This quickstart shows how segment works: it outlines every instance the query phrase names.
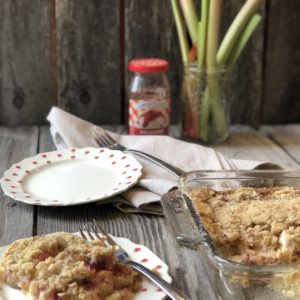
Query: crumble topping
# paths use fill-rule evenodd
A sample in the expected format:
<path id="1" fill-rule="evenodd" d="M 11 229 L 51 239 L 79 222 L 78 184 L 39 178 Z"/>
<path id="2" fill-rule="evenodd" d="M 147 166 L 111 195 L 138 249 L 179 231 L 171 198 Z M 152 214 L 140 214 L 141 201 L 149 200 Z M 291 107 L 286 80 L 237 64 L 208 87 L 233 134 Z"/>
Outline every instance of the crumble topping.
<path id="1" fill-rule="evenodd" d="M 228 259 L 239 263 L 255 265 L 280 264 L 293 263 L 300 263 L 300 189 L 291 187 L 277 187 L 255 188 L 246 187 L 248 188 L 229 189 L 218 191 L 208 188 L 191 190 L 190 195 L 201 217 L 203 224 L 209 233 L 220 253 Z"/>
<path id="2" fill-rule="evenodd" d="M 0 261 L 0 280 L 16 288 L 20 288 L 24 293 L 31 296 L 35 299 L 44 300 L 96 300 L 108 299 L 106 300 L 132 299 L 141 286 L 141 279 L 139 275 L 129 267 L 115 262 L 114 248 L 105 248 L 102 241 L 89 242 L 79 237 L 69 233 L 57 233 L 19 240 L 12 243 L 5 252 L 3 257 Z"/>

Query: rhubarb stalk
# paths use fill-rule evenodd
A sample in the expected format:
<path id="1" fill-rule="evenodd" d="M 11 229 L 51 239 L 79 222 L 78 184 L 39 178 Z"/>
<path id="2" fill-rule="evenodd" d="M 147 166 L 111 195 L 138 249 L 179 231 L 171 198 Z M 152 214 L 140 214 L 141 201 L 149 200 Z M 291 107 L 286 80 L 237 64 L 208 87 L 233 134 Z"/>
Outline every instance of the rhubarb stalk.
<path id="1" fill-rule="evenodd" d="M 193 46 L 194 45 L 197 43 L 198 35 L 197 30 L 198 32 L 198 27 L 197 29 L 198 24 L 198 20 L 195 7 L 194 2 L 193 0 L 180 0 L 180 3 L 183 14 L 187 27 L 188 31 L 192 41 Z"/>
<path id="2" fill-rule="evenodd" d="M 207 35 L 206 67 L 206 80 L 207 86 L 202 99 L 201 108 L 201 130 L 200 135 L 203 141 L 208 142 L 209 136 L 209 125 L 212 121 L 216 126 L 216 130 L 221 133 L 227 129 L 224 111 L 220 102 L 220 91 L 219 76 L 217 68 L 217 54 L 218 48 L 220 27 L 222 3 L 222 0 L 214 0 L 210 1 L 208 22 Z"/>
<path id="3" fill-rule="evenodd" d="M 206 47 L 207 32 L 208 12 L 209 4 L 209 0 L 202 0 L 201 5 L 201 20 L 198 24 L 198 48 L 197 46 L 198 54 L 198 66 L 199 68 L 203 68 L 204 64 Z"/>
<path id="4" fill-rule="evenodd" d="M 185 104 L 185 114 L 187 119 L 189 120 L 185 128 L 191 137 L 197 139 L 199 136 L 199 121 L 198 100 L 197 96 L 194 92 L 197 87 L 197 76 L 193 76 L 196 74 L 190 74 L 190 70 L 189 67 L 189 63 L 195 61 L 197 53 L 197 49 L 198 27 L 197 29 L 198 20 L 193 0 L 180 0 L 180 7 L 186 23 L 187 29 L 191 39 L 192 45 L 190 52 L 189 50 L 188 64 L 186 61 L 185 64 L 186 69 L 185 71 L 189 73 L 186 76 L 187 79 L 184 84 L 185 86 L 185 92 L 188 96 L 187 95 L 188 100 Z"/>
<path id="5" fill-rule="evenodd" d="M 210 142 L 210 134 L 214 134 L 221 139 L 228 133 L 228 121 L 226 118 L 226 112 L 221 99 L 221 87 L 226 77 L 225 70 L 227 73 L 237 61 L 253 33 L 257 27 L 261 20 L 261 16 L 255 13 L 264 0 L 246 0 L 239 12 L 231 24 L 219 46 L 219 38 L 222 4 L 222 0 L 201 0 L 201 17 L 198 22 L 194 0 L 171 0 L 172 8 L 177 30 L 183 63 L 185 68 L 184 86 L 186 95 L 185 108 L 186 117 L 184 125 L 189 137 L 197 139 L 200 137 L 203 142 Z M 201 110 L 199 115 L 199 99 L 201 99 L 200 106 Z M 197 63 L 196 68 L 194 63 L 197 58 Z M 199 96 L 199 91 L 204 93 Z"/>
<path id="6" fill-rule="evenodd" d="M 181 14 L 179 6 L 177 0 L 171 0 L 172 8 L 177 30 L 179 41 L 181 52 L 183 62 L 186 66 L 189 62 L 189 50 L 188 41 L 184 24 Z"/>
<path id="7" fill-rule="evenodd" d="M 217 56 L 218 65 L 222 66 L 226 64 L 233 48 L 234 48 L 236 42 L 240 36 L 246 25 L 250 19 L 264 0 L 247 0 L 239 12 L 230 26 L 220 46 Z"/>
<path id="8" fill-rule="evenodd" d="M 236 46 L 233 50 L 231 56 L 230 54 L 228 65 L 231 67 L 235 64 L 245 47 L 248 41 L 257 27 L 259 23 L 260 23 L 262 18 L 259 14 L 255 14 L 250 20 L 236 44 Z"/>

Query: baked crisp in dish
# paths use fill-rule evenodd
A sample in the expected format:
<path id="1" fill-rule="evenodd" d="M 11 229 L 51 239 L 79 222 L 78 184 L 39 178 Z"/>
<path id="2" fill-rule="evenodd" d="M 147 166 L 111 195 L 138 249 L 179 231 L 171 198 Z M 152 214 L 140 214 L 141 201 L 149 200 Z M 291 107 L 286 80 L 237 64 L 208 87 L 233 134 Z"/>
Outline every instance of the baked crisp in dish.
<path id="1" fill-rule="evenodd" d="M 105 248 L 101 241 L 89 242 L 75 235 L 68 233 L 58 233 L 18 240 L 11 244 L 5 252 L 3 258 L 0 262 L 0 279 L 4 282 L 14 287 L 19 288 L 26 294 L 31 296 L 35 299 L 44 300 L 55 300 L 59 299 L 64 300 L 98 300 L 107 299 L 111 300 L 128 299 L 132 299 L 141 286 L 141 279 L 139 275 L 129 267 L 116 262 L 113 248 Z"/>
<path id="2" fill-rule="evenodd" d="M 240 263 L 254 265 L 283 264 L 290 263 L 300 263 L 300 189 L 289 187 L 268 187 L 266 188 L 248 188 L 228 189 L 220 191 L 216 191 L 210 188 L 198 189 L 193 189 L 190 194 L 203 223 L 220 253 L 228 259 Z"/>

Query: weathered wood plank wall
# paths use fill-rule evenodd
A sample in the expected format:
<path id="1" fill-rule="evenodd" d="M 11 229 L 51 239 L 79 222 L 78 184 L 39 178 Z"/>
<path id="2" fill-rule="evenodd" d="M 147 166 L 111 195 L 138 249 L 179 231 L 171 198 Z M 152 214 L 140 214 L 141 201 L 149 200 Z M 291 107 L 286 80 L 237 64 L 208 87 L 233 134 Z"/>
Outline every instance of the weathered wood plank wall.
<path id="1" fill-rule="evenodd" d="M 171 65 L 169 76 L 172 88 L 172 122 L 177 124 L 181 115 L 179 94 L 182 70 L 176 30 L 171 11 L 170 0 L 143 1 L 139 0 L 90 0 L 86 1 L 74 0 L 16 0 L 0 2 L 0 125 L 17 125 L 46 124 L 46 115 L 52 105 L 57 105 L 81 117 L 99 124 L 126 124 L 127 114 L 127 104 L 126 89 L 129 78 L 127 66 L 130 59 L 138 57 L 161 57 L 169 60 Z M 300 62 L 299 48 L 300 38 L 298 31 L 300 20 L 300 3 L 296 0 L 281 1 L 273 0 L 265 3 L 261 10 L 264 18 L 232 73 L 229 96 L 232 100 L 232 123 L 250 124 L 256 127 L 264 123 L 281 123 L 300 122 L 300 105 L 297 99 L 300 95 L 300 69 L 296 67 Z M 245 0 L 225 0 L 224 4 L 223 17 L 223 33 Z"/>
<path id="2" fill-rule="evenodd" d="M 294 0 L 289 0 L 283 1 L 277 0 L 273 0 L 269 2 L 266 31 L 265 64 L 263 106 L 262 113 L 263 121 L 267 123 L 275 123 L 300 122 L 300 66 L 300 35 L 299 31 L 300 25 L 300 1 Z"/>
<path id="3" fill-rule="evenodd" d="M 232 103 L 231 116 L 231 122 L 237 124 L 248 124 L 258 128 L 261 121 L 260 118 L 260 114 L 262 99 L 263 79 L 263 62 L 264 42 L 265 20 L 265 4 L 261 9 L 261 13 L 264 19 L 254 33 L 245 50 L 239 59 L 237 64 L 232 71 L 228 81 L 229 85 L 227 97 Z M 224 35 L 241 6 L 246 1 L 242 0 L 233 0 L 229 1 L 224 1 L 223 24 L 222 30 Z"/>
<path id="4" fill-rule="evenodd" d="M 56 0 L 56 24 L 57 46 L 57 77 L 58 89 L 57 100 L 60 107 L 89 120 L 93 122 L 110 123 L 120 123 L 122 119 L 121 79 L 120 27 L 120 5 L 121 1 L 115 0 L 88 1 L 76 0 Z"/>
<path id="5" fill-rule="evenodd" d="M 0 1 L 0 124 L 8 125 L 31 124 L 40 124 L 45 122 L 45 117 L 53 101 L 54 95 L 53 83 L 51 75 L 51 1 L 14 0 L 16 1 Z"/>

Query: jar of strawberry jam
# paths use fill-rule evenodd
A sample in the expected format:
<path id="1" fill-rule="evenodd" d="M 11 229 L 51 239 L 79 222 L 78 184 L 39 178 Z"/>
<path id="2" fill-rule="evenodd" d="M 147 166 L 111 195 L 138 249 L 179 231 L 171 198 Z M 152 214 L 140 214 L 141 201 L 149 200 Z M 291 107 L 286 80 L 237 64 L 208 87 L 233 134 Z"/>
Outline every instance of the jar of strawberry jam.
<path id="1" fill-rule="evenodd" d="M 135 59 L 129 62 L 129 69 L 132 73 L 132 77 L 129 88 L 129 134 L 136 135 L 149 135 L 168 134 L 170 119 L 170 89 L 167 77 L 167 73 L 169 66 L 168 62 L 166 60 L 153 58 L 144 58 L 142 59 Z"/>

